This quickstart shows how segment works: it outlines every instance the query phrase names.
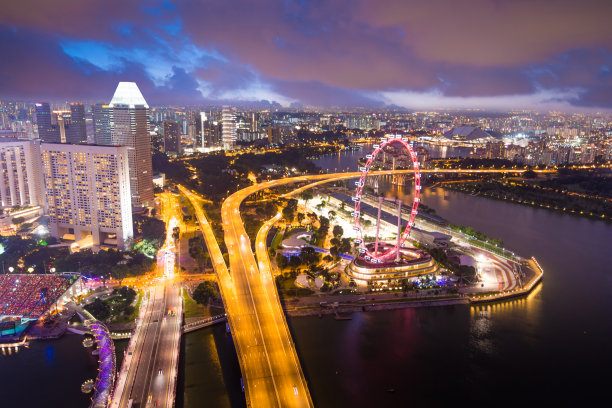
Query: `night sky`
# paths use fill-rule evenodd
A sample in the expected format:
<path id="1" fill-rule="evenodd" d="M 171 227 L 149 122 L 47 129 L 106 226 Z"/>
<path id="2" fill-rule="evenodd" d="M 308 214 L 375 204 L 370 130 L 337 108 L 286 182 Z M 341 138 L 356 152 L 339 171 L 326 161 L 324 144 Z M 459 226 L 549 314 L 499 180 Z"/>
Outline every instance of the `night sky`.
<path id="1" fill-rule="evenodd" d="M 223 100 L 275 100 L 286 106 L 292 102 L 321 106 L 376 106 L 394 104 L 411 108 L 460 108 L 479 107 L 494 109 L 526 108 L 576 110 L 612 109 L 612 0 L 603 0 L 273 0 L 183 0 L 174 2 L 150 0 L 5 0 L 0 9 L 0 98 L 109 101 L 118 81 L 136 81 L 149 103 L 192 104 Z"/>

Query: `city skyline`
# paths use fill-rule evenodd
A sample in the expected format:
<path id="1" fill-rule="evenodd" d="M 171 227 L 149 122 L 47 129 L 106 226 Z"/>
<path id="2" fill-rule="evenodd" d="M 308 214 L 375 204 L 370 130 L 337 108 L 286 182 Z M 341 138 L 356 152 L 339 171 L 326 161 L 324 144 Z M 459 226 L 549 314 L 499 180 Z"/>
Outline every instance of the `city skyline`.
<path id="1" fill-rule="evenodd" d="M 58 99 L 107 101 L 109 89 L 118 81 L 136 81 L 152 104 L 200 104 L 213 102 L 270 100 L 286 106 L 295 103 L 306 106 L 398 106 L 415 109 L 451 108 L 520 109 L 579 111 L 608 111 L 612 105 L 612 41 L 611 29 L 607 21 L 612 6 L 607 2 L 540 1 L 536 7 L 529 2 L 501 2 L 475 0 L 459 4 L 450 1 L 377 3 L 372 1 L 323 3 L 307 1 L 267 1 L 253 5 L 247 2 L 187 2 L 149 1 L 59 8 L 44 2 L 33 0 L 5 5 L 0 21 L 0 51 L 21 63 L 1 65 L 0 96 L 33 100 Z"/>
<path id="2" fill-rule="evenodd" d="M 307 408 L 484 405 L 492 403 L 597 406 L 606 400 L 608 379 L 597 370 L 611 360 L 610 346 L 612 198 L 612 2 L 601 0 L 258 0 L 106 0 L 24 0 L 3 4 L 0 20 L 0 296 L 0 380 L 4 407 L 175 408 Z"/>

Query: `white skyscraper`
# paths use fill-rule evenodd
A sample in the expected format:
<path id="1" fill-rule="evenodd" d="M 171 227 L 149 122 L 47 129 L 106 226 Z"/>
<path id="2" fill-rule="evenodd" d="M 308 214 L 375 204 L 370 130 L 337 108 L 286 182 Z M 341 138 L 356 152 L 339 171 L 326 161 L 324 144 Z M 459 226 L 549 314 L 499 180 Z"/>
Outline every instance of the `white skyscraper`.
<path id="1" fill-rule="evenodd" d="M 206 124 L 207 120 L 208 120 L 205 112 L 200 112 L 200 119 L 201 139 L 201 148 L 205 148 L 206 146 Z"/>
<path id="2" fill-rule="evenodd" d="M 223 148 L 226 150 L 232 150 L 235 146 L 236 141 L 237 137 L 236 126 L 235 113 L 233 107 L 224 106 L 222 110 L 222 138 Z"/>
<path id="3" fill-rule="evenodd" d="M 136 207 L 147 206 L 152 206 L 154 198 L 152 176 L 152 163 L 151 140 L 149 132 L 148 111 L 148 105 L 135 83 L 131 82 L 120 82 L 109 105 L 110 112 L 111 144 L 117 146 L 126 146 L 131 147 L 128 151 L 129 159 L 132 205 Z"/>
<path id="4" fill-rule="evenodd" d="M 128 158 L 130 148 L 123 146 L 98 146 L 42 143 L 40 147 L 42 162 L 42 172 L 48 209 L 50 233 L 59 239 L 73 234 L 75 241 L 82 241 L 90 236 L 94 245 L 109 244 L 127 250 L 133 237 L 132 214 Z"/>
<path id="5" fill-rule="evenodd" d="M 0 208 L 9 208 L 15 206 L 24 206 L 29 205 L 34 206 L 41 205 L 43 201 L 42 196 L 40 180 L 39 155 L 39 141 L 28 140 L 4 139 L 0 139 Z"/>

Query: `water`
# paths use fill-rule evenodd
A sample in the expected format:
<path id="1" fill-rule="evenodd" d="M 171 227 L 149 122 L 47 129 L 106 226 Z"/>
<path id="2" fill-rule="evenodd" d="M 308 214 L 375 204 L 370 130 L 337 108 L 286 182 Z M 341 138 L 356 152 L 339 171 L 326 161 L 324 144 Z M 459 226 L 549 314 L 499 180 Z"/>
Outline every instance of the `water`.
<path id="1" fill-rule="evenodd" d="M 478 307 L 461 306 L 425 309 L 412 309 L 354 314 L 351 321 L 311 318 L 295 318 L 289 319 L 316 407 L 427 406 L 447 406 L 458 402 L 482 405 L 555 404 L 588 406 L 608 398 L 609 377 L 607 370 L 612 362 L 612 350 L 609 345 L 612 329 L 612 226 L 605 223 L 439 189 L 424 189 L 422 202 L 436 209 L 439 215 L 456 223 L 472 226 L 488 235 L 503 239 L 506 247 L 526 257 L 535 256 L 545 271 L 544 282 L 527 298 Z M 387 185 L 387 195 L 408 198 L 411 189 Z"/>
<path id="2" fill-rule="evenodd" d="M 316 407 L 370 407 L 476 405 L 563 405 L 593 406 L 608 399 L 609 367 L 612 363 L 612 350 L 609 343 L 612 333 L 612 225 L 601 222 L 439 189 L 425 189 L 422 195 L 424 203 L 452 222 L 472 226 L 490 236 L 503 239 L 507 248 L 527 257 L 534 255 L 545 270 L 544 281 L 529 297 L 475 308 L 465 306 L 358 313 L 349 322 L 315 317 L 290 318 L 289 322 Z M 35 342 L 15 355 L 0 357 L 0 407 L 87 407 L 90 396 L 80 393 L 80 383 L 96 375 L 97 361 L 81 344 L 82 336 L 68 335 L 57 341 Z M 232 343 L 222 324 L 185 335 L 183 339 L 176 407 L 245 407 L 244 396 L 240 389 L 240 372 Z M 343 153 L 318 160 L 322 167 L 354 170 L 363 151 Z M 412 188 L 380 184 L 388 195 L 408 198 Z M 117 342 L 118 355 L 127 342 Z"/>
<path id="3" fill-rule="evenodd" d="M 226 332 L 224 324 L 219 324 L 190 333 L 183 336 L 181 347 L 181 359 L 179 363 L 179 371 L 176 406 L 186 408 L 197 408 L 206 406 L 223 408 L 238 407 L 245 407 L 246 403 L 240 382 L 241 374 L 235 350 L 230 335 Z"/>
<path id="4" fill-rule="evenodd" d="M 357 171 L 359 167 L 359 159 L 372 150 L 372 145 L 362 145 L 353 150 L 346 150 L 333 154 L 323 156 L 313 161 L 326 172 L 334 172 Z M 418 142 L 417 146 L 426 148 L 429 152 L 431 158 L 465 157 L 469 157 L 476 149 L 464 147 L 434 146 Z"/>
<path id="5" fill-rule="evenodd" d="M 68 334 L 57 340 L 31 342 L 29 348 L 20 348 L 18 352 L 0 354 L 0 406 L 5 407 L 35 408 L 44 407 L 48 408 L 87 407 L 90 402 L 90 394 L 82 394 L 79 387 L 86 379 L 95 379 L 97 374 L 97 357 L 91 355 L 90 350 L 82 346 L 83 336 Z"/>
<path id="6" fill-rule="evenodd" d="M 566 405 L 591 406 L 608 399 L 608 368 L 612 362 L 612 352 L 608 343 L 612 333 L 612 226 L 601 222 L 439 189 L 424 189 L 423 202 L 453 222 L 472 226 L 488 235 L 504 240 L 506 247 L 525 257 L 535 256 L 545 271 L 544 281 L 527 297 L 478 307 L 458 306 L 361 313 L 355 313 L 352 320 L 344 321 L 314 317 L 289 318 L 289 323 L 316 407 L 374 407 L 476 405 Z M 195 364 L 199 369 L 185 372 L 186 381 L 198 381 L 198 376 L 218 372 L 217 363 L 208 361 L 221 354 L 208 344 L 211 334 L 197 332 L 209 340 L 198 340 L 202 344 L 186 348 L 186 360 Z M 345 152 L 316 160 L 323 169 L 354 170 L 362 152 Z M 395 186 L 380 182 L 380 187 L 387 195 L 409 200 L 412 188 Z M 219 387 L 213 392 L 194 388 L 185 392 L 199 399 L 218 398 Z M 234 384 L 239 379 L 239 372 L 226 373 L 223 365 L 217 377 Z M 225 344 L 224 336 L 219 336 L 214 343 Z"/>

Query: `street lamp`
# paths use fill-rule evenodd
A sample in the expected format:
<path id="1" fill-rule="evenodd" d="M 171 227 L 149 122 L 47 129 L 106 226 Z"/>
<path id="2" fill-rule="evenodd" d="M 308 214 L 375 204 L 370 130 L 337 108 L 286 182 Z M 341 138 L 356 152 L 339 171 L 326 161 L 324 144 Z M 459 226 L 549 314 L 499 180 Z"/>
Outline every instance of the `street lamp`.
<path id="1" fill-rule="evenodd" d="M 14 267 L 10 266 L 8 269 L 10 274 L 11 273 L 14 271 Z"/>
<path id="2" fill-rule="evenodd" d="M 34 272 L 34 268 L 32 267 L 30 267 L 26 270 L 30 273 Z"/>

